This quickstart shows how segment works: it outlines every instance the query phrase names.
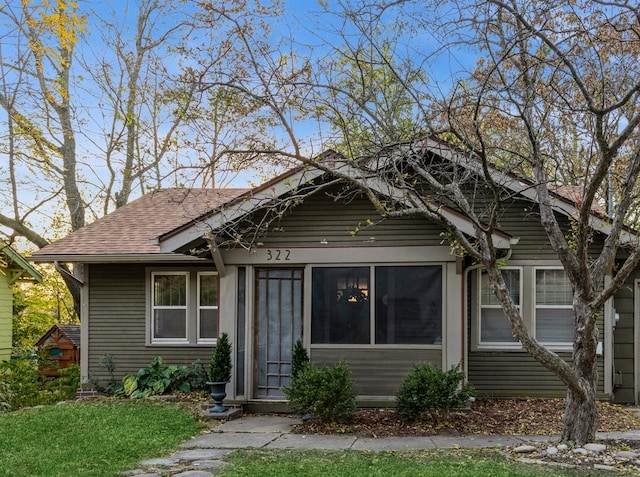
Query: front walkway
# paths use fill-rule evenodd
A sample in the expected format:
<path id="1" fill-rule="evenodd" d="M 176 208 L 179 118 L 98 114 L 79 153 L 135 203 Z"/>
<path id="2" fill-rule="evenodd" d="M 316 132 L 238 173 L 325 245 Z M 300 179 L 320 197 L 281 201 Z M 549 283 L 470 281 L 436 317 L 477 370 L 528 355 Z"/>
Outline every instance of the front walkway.
<path id="1" fill-rule="evenodd" d="M 528 442 L 544 442 L 557 440 L 557 436 L 517 436 L 481 435 L 448 437 L 442 436 L 366 438 L 353 436 L 291 434 L 292 427 L 301 422 L 298 418 L 279 415 L 249 415 L 236 420 L 228 421 L 214 428 L 210 432 L 201 434 L 182 444 L 181 449 L 170 456 L 143 461 L 138 469 L 126 472 L 125 475 L 140 477 L 158 477 L 170 472 L 172 477 L 211 477 L 224 463 L 223 457 L 234 450 L 245 448 L 280 449 L 308 449 L 378 451 L 399 451 L 421 449 L 450 448 L 485 448 L 515 446 Z M 640 430 L 626 432 L 598 433 L 598 439 L 627 439 L 640 440 Z"/>

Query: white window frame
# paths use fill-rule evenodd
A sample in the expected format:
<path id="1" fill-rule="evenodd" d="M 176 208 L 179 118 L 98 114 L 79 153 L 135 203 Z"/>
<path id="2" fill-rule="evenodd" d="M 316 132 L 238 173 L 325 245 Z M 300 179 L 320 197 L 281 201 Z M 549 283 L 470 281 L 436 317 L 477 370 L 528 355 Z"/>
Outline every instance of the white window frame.
<path id="1" fill-rule="evenodd" d="M 482 300 L 482 280 L 484 269 L 478 269 L 477 292 L 477 302 L 478 306 L 477 313 L 477 326 L 476 330 L 477 336 L 477 348 L 482 349 L 522 350 L 522 346 L 519 340 L 511 342 L 482 341 L 482 309 L 497 309 L 502 310 L 501 304 L 493 305 L 483 305 Z M 524 266 L 507 266 L 500 269 L 503 270 L 517 270 L 519 273 L 519 302 L 516 306 L 522 316 L 523 312 L 524 286 Z M 507 320 L 507 325 L 509 325 L 506 315 L 504 320 Z"/>
<path id="2" fill-rule="evenodd" d="M 218 312 L 218 335 L 220 332 L 219 328 L 220 320 L 220 285 L 219 280 L 217 290 L 218 296 L 217 300 L 218 304 L 216 307 L 210 306 L 199 307 L 200 275 L 219 275 L 217 271 L 199 270 L 194 268 L 176 269 L 148 268 L 147 273 L 147 316 L 146 320 L 147 326 L 147 345 L 154 346 L 209 346 L 217 344 L 217 339 L 203 338 L 199 337 L 200 310 L 217 308 Z M 168 275 L 181 275 L 186 277 L 186 306 L 170 307 L 177 309 L 185 309 L 186 329 L 186 338 L 158 338 L 154 336 L 155 324 L 155 309 L 170 309 L 166 306 L 155 307 L 154 286 L 155 276 L 165 276 Z"/>
<path id="3" fill-rule="evenodd" d="M 572 309 L 573 307 L 572 303 L 567 305 L 538 305 L 537 300 L 537 283 L 536 279 L 538 270 L 558 270 L 566 272 L 562 266 L 534 266 L 532 272 L 532 305 L 533 309 L 532 318 L 532 329 L 534 336 L 537 336 L 537 321 L 538 309 Z M 571 351 L 573 346 L 572 341 L 566 342 L 559 342 L 540 341 L 544 346 L 555 351 Z"/>
<path id="4" fill-rule="evenodd" d="M 173 344 L 185 344 L 189 342 L 189 310 L 190 284 L 189 273 L 185 271 L 155 271 L 150 274 L 151 284 L 151 294 L 150 298 L 151 312 L 150 320 L 151 320 L 150 336 L 152 343 Z M 186 298 L 185 305 L 175 306 L 155 306 L 155 276 L 185 276 L 185 296 Z M 185 310 L 185 338 L 159 338 L 155 336 L 155 310 L 167 310 L 171 309 L 176 310 Z"/>
<path id="5" fill-rule="evenodd" d="M 196 303 L 196 323 L 197 337 L 196 339 L 198 344 L 214 344 L 217 342 L 217 338 L 204 338 L 200 336 L 201 325 L 201 310 L 216 310 L 217 314 L 217 324 L 218 336 L 219 334 L 220 321 L 219 312 L 220 286 L 217 272 L 207 271 L 203 271 L 201 272 L 197 272 L 197 276 L 196 280 L 197 284 Z M 217 305 L 213 306 L 201 305 L 200 301 L 201 291 L 201 276 L 215 276 L 218 281 L 216 286 L 217 298 Z"/>

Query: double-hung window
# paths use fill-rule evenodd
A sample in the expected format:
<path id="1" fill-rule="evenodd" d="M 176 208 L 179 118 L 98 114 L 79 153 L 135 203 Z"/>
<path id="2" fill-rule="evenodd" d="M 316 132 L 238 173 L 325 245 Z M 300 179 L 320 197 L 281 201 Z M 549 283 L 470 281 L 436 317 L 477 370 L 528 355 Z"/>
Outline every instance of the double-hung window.
<path id="1" fill-rule="evenodd" d="M 488 275 L 486 271 L 482 271 L 480 275 L 480 311 L 479 340 L 480 345 L 488 345 L 494 347 L 508 347 L 519 346 L 518 341 L 513 335 L 511 328 L 507 319 L 498 300 L 491 290 L 489 283 Z M 522 270 L 519 268 L 503 268 L 501 271 L 503 279 L 514 303 L 519 310 L 521 310 L 522 284 Z"/>
<path id="2" fill-rule="evenodd" d="M 151 285 L 150 308 L 150 338 L 152 344 L 214 344 L 218 334 L 218 275 L 214 272 L 180 271 L 155 271 L 150 274 Z"/>
<path id="3" fill-rule="evenodd" d="M 513 300 L 521 315 L 525 325 L 537 340 L 543 344 L 561 350 L 570 347 L 574 337 L 573 288 L 564 270 L 557 266 L 523 266 L 521 267 L 505 267 L 502 271 L 502 275 Z M 481 271 L 479 283 L 479 305 L 478 346 L 486 348 L 507 349 L 521 349 L 518 341 L 513 337 L 511 329 L 500 304 L 491 291 L 486 271 Z"/>
<path id="4" fill-rule="evenodd" d="M 197 315 L 198 329 L 197 341 L 200 343 L 214 343 L 218 336 L 218 274 L 210 272 L 201 272 L 197 274 L 198 292 L 197 297 L 198 307 Z"/>
<path id="5" fill-rule="evenodd" d="M 537 338 L 541 343 L 570 345 L 573 341 L 574 329 L 572 304 L 573 300 L 573 293 L 571 284 L 564 270 L 559 268 L 536 268 L 535 273 L 535 332 Z"/>
<path id="6" fill-rule="evenodd" d="M 367 266 L 345 267 L 315 267 L 312 272 L 311 344 L 441 344 L 443 303 L 442 265 L 425 266 Z"/>

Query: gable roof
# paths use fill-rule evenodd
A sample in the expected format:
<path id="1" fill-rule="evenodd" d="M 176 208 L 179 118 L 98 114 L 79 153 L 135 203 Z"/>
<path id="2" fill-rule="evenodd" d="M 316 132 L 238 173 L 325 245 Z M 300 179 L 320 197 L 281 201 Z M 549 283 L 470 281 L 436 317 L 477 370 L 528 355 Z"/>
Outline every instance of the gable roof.
<path id="1" fill-rule="evenodd" d="M 32 255 L 31 260 L 46 262 L 58 261 L 96 263 L 117 261 L 139 261 L 204 260 L 198 257 L 175 252 L 184 251 L 202 239 L 207 232 L 219 230 L 226 224 L 244 217 L 260 208 L 269 207 L 273 200 L 292 192 L 302 192 L 305 187 L 313 187 L 317 179 L 327 175 L 325 171 L 313 166 L 299 166 L 253 189 L 168 189 L 147 194 L 61 240 L 45 247 Z M 481 164 L 465 153 L 439 139 L 425 138 L 412 143 L 410 147 L 418 146 L 424 153 L 429 152 L 478 174 L 482 174 Z M 537 192 L 532 183 L 511 173 L 491 168 L 490 173 L 496 182 L 531 201 L 537 201 Z M 561 189 L 551 190 L 554 210 L 564 215 L 574 216 L 578 213 L 579 201 Z M 337 177 L 361 174 L 333 151 L 327 151 L 319 157 Z M 474 235 L 473 224 L 466 216 L 441 204 L 430 204 L 468 235 Z M 403 192 L 383 183 L 373 174 L 363 179 L 368 187 L 379 193 L 401 198 Z M 598 210 L 592 210 L 590 226 L 606 235 L 610 230 L 610 221 Z M 499 248 L 508 248 L 518 240 L 501 231 L 493 233 L 494 244 Z M 623 231 L 622 242 L 636 240 L 635 231 Z"/>
<path id="2" fill-rule="evenodd" d="M 0 259 L 4 254 L 9 270 L 11 270 L 13 275 L 11 281 L 13 282 L 26 275 L 30 277 L 39 283 L 42 282 L 43 278 L 41 274 L 19 254 L 9 246 L 2 242 L 0 242 Z"/>
<path id="3" fill-rule="evenodd" d="M 160 234 L 190 222 L 195 218 L 220 206 L 247 191 L 247 189 L 193 189 L 177 188 L 155 191 L 137 199 L 60 240 L 49 244 L 31 255 L 30 259 L 36 262 L 45 262 L 60 261 L 94 263 L 113 261 L 115 255 L 125 261 L 143 260 L 148 261 L 166 261 L 177 258 L 199 260 L 195 257 L 179 256 L 162 253 L 155 240 Z"/>
<path id="4" fill-rule="evenodd" d="M 57 330 L 68 338 L 71 343 L 78 347 L 81 345 L 81 325 L 63 324 L 55 324 L 40 338 L 36 344 L 39 347 L 43 346 L 46 339 L 50 336 Z"/>

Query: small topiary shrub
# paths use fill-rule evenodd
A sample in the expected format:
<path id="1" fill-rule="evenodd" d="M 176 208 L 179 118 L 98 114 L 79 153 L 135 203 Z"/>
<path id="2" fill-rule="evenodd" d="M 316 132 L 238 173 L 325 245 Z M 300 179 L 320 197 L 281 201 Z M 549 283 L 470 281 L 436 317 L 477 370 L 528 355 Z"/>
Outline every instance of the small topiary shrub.
<path id="1" fill-rule="evenodd" d="M 292 352 L 292 364 L 291 377 L 294 378 L 304 369 L 304 367 L 310 360 L 307 350 L 304 347 L 302 342 L 299 338 L 295 343 Z"/>
<path id="2" fill-rule="evenodd" d="M 227 382 L 231 380 L 231 373 L 232 367 L 231 354 L 232 350 L 228 334 L 223 332 L 219 337 L 212 353 L 209 370 L 209 375 L 208 377 L 210 382 Z"/>
<path id="3" fill-rule="evenodd" d="M 355 393 L 353 389 L 353 381 L 345 361 L 341 361 L 331 367 L 327 366 L 317 368 L 308 362 L 302 365 L 302 369 L 292 379 L 290 387 L 282 388 L 289 401 L 289 407 L 295 412 L 302 414 L 309 413 L 322 422 L 338 422 L 343 421 L 353 415 L 356 407 Z"/>
<path id="4" fill-rule="evenodd" d="M 414 366 L 404 379 L 397 396 L 397 412 L 404 423 L 412 423 L 426 415 L 430 417 L 433 424 L 437 425 L 452 409 L 464 405 L 474 394 L 473 388 L 470 384 L 460 385 L 465 375 L 458 365 L 448 371 L 444 371 L 428 362 L 424 362 Z"/>

